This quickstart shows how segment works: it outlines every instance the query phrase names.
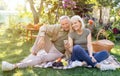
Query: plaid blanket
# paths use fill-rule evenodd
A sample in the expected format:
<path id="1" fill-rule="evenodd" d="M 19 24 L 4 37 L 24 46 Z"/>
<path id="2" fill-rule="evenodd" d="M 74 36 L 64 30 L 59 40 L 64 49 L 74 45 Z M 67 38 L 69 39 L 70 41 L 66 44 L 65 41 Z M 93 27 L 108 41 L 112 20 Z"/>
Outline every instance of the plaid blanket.
<path id="1" fill-rule="evenodd" d="M 112 55 L 111 54 L 108 58 L 103 61 L 100 62 L 100 64 L 113 64 L 117 66 L 120 66 L 120 63 L 117 59 L 117 58 Z"/>
<path id="2" fill-rule="evenodd" d="M 118 68 L 119 67 L 120 69 L 120 63 L 117 59 L 117 58 L 112 55 L 111 54 L 108 58 L 103 61 L 100 62 L 100 64 L 103 64 L 108 65 L 113 64 L 117 66 L 119 66 L 114 68 Z M 64 69 L 64 66 L 56 67 L 53 66 L 54 61 L 52 62 L 43 63 L 39 65 L 35 65 L 34 67 L 38 67 L 45 68 L 51 67 L 55 69 Z M 72 67 L 68 69 L 74 68 L 75 67 Z M 88 67 L 92 67 L 90 66 L 85 66 Z M 71 64 L 66 65 L 69 66 Z M 69 62 L 68 61 L 68 63 L 69 63 Z M 66 67 L 66 69 L 67 69 L 67 68 Z"/>

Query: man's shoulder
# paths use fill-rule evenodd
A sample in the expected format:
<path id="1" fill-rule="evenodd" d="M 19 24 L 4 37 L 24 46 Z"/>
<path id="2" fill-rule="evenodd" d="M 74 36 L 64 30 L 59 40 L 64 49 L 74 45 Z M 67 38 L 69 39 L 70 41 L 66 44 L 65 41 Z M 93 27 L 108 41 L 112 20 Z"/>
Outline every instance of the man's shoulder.
<path id="1" fill-rule="evenodd" d="M 61 25 L 59 24 L 51 24 L 47 26 L 54 27 L 61 27 Z"/>
<path id="2" fill-rule="evenodd" d="M 61 27 L 61 25 L 59 24 L 55 24 L 52 26 Z"/>
<path id="3" fill-rule="evenodd" d="M 55 29 L 59 30 L 61 27 L 61 25 L 59 24 L 55 24 L 52 26 L 56 28 Z"/>
<path id="4" fill-rule="evenodd" d="M 50 29 L 51 29 L 54 28 L 52 29 L 56 28 L 60 28 L 61 27 L 60 24 L 46 24 L 48 25 L 43 25 L 43 27 Z"/>

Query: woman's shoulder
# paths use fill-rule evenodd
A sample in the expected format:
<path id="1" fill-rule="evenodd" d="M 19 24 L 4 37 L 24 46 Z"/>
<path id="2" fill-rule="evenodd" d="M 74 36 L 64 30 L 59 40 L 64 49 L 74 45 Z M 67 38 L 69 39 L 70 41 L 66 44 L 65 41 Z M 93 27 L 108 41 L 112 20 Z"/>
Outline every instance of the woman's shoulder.
<path id="1" fill-rule="evenodd" d="M 90 29 L 86 28 L 85 27 L 84 31 L 89 32 L 91 32 Z"/>
<path id="2" fill-rule="evenodd" d="M 92 32 L 87 28 L 85 28 L 84 31 L 85 33 L 90 34 Z"/>

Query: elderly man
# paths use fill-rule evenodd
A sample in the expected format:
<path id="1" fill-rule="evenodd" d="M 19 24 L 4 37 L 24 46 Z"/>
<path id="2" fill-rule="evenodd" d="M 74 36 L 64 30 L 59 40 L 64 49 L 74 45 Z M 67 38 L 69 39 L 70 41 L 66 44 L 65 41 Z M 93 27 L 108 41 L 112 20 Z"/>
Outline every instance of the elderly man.
<path id="1" fill-rule="evenodd" d="M 7 71 L 12 70 L 16 68 L 22 68 L 30 66 L 32 66 L 43 63 L 48 61 L 52 61 L 58 58 L 63 56 L 65 52 L 64 41 L 64 40 L 68 39 L 68 35 L 70 28 L 70 24 L 71 24 L 70 20 L 68 16 L 61 16 L 59 20 L 60 22 L 60 26 L 59 24 L 51 25 L 45 25 L 40 28 L 38 35 L 34 44 L 31 51 L 31 55 L 30 55 L 22 61 L 19 63 L 15 64 L 11 64 L 5 61 L 2 62 L 2 69 L 3 71 Z"/>

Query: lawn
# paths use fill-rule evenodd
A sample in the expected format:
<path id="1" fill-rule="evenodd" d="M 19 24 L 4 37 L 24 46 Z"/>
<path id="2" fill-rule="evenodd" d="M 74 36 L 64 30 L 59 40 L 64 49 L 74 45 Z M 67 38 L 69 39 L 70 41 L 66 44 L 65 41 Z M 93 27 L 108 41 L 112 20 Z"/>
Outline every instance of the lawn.
<path id="1" fill-rule="evenodd" d="M 1 69 L 0 70 L 0 76 L 118 76 L 120 73 L 120 69 L 118 69 L 114 71 L 100 71 L 99 69 L 93 68 L 78 67 L 73 69 L 65 70 L 58 70 L 50 68 L 45 69 L 41 68 L 33 68 L 30 67 L 22 69 L 17 69 L 7 72 L 2 72 Z M 0 62 L 4 61 L 8 61 L 9 62 L 14 63 L 18 62 L 28 55 L 30 54 L 30 50 L 34 42 L 34 40 L 30 41 L 26 41 L 24 38 L 20 38 L 22 37 L 15 35 L 17 36 L 11 36 L 7 33 L 6 33 L 5 29 L 2 29 L 1 27 L 0 32 Z M 115 54 L 113 55 L 118 58 L 119 62 L 120 60 L 120 42 L 117 42 L 114 48 L 112 49 L 111 54 Z M 1 62 L 0 64 L 0 68 L 1 68 Z"/>

